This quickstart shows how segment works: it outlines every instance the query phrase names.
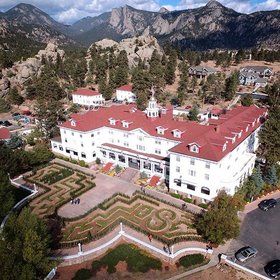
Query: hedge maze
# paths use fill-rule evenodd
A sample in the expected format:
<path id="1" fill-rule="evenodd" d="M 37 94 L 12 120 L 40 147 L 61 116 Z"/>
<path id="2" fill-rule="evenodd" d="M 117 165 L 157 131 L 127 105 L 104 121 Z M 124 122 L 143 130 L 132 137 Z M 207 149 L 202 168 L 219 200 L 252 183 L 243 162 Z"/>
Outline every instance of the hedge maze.
<path id="1" fill-rule="evenodd" d="M 95 186 L 95 184 L 92 177 L 65 167 L 55 164 L 51 165 L 37 171 L 35 175 L 30 176 L 27 181 L 35 183 L 43 189 L 44 189 L 44 192 L 33 200 L 32 200 L 30 204 L 32 211 L 41 217 L 51 216 L 55 211 L 57 209 L 69 201 L 73 198 L 78 196 L 83 193 Z"/>
<path id="2" fill-rule="evenodd" d="M 141 232 L 165 243 L 170 244 L 186 240 L 202 240 L 193 225 L 195 217 L 192 213 L 184 211 L 180 208 L 137 191 L 130 197 L 121 193 L 117 193 L 91 209 L 86 213 L 78 217 L 72 218 L 62 218 L 62 238 L 60 242 L 61 247 L 69 247 L 76 246 L 78 242 L 86 243 L 101 238 L 119 226 L 120 222 L 136 231 Z M 69 202 L 73 198 L 77 197 L 95 186 L 94 179 L 90 176 L 57 164 L 53 164 L 39 170 L 26 180 L 32 183 L 35 183 L 44 190 L 41 194 L 32 200 L 30 204 L 32 211 L 43 218 L 47 218 L 56 213 L 58 208 Z"/>
<path id="3" fill-rule="evenodd" d="M 61 244 L 66 246 L 80 241 L 84 243 L 101 237 L 105 235 L 122 222 L 126 225 L 136 230 L 147 234 L 151 234 L 154 238 L 166 243 L 174 243 L 183 240 L 202 240 L 193 227 L 194 216 L 190 213 L 181 210 L 158 200 L 135 193 L 131 198 L 121 194 L 117 194 L 85 215 L 76 218 L 75 220 L 71 219 L 65 221 L 65 227 L 63 230 L 63 239 Z"/>

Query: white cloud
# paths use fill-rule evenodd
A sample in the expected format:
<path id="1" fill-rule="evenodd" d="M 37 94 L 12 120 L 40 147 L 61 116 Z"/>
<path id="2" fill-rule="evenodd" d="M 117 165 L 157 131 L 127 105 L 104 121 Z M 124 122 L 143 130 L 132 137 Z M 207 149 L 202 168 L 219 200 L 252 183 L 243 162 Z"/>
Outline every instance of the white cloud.
<path id="1" fill-rule="evenodd" d="M 113 8 L 123 6 L 127 4 L 139 9 L 155 11 L 159 10 L 160 6 L 160 0 L 87 0 L 25 0 L 25 3 L 29 3 L 41 9 L 49 14 L 59 21 L 66 23 L 71 23 L 86 16 L 95 16 L 107 11 L 109 11 Z M 277 0 L 264 0 L 258 4 L 251 2 L 254 0 L 219 0 L 222 4 L 239 12 L 246 13 L 250 13 L 255 11 L 264 10 L 280 9 L 280 2 Z M 163 6 L 170 10 L 178 10 L 196 8 L 204 5 L 209 1 L 205 0 L 181 0 L 178 5 L 172 5 L 172 0 L 169 0 L 171 4 Z M 6 10 L 17 4 L 22 2 L 22 0 L 0 0 L 0 10 Z"/>

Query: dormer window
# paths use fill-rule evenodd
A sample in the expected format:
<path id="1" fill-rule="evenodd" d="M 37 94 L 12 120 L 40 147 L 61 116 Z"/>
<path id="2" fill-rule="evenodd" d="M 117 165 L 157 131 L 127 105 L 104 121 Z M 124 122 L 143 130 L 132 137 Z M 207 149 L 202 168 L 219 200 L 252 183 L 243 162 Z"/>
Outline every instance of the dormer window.
<path id="1" fill-rule="evenodd" d="M 76 121 L 73 119 L 71 119 L 71 126 L 75 126 L 74 127 L 76 126 Z"/>
<path id="2" fill-rule="evenodd" d="M 128 128 L 131 123 L 132 122 L 122 121 L 122 125 L 124 128 Z"/>
<path id="3" fill-rule="evenodd" d="M 234 136 L 232 139 L 232 143 L 235 143 L 236 138 Z"/>
<path id="4" fill-rule="evenodd" d="M 190 151 L 195 153 L 199 153 L 199 147 L 196 145 L 194 144 L 190 146 Z"/>
<path id="5" fill-rule="evenodd" d="M 116 124 L 116 120 L 112 118 L 109 118 L 109 121 L 110 125 L 115 125 Z"/>
<path id="6" fill-rule="evenodd" d="M 177 138 L 181 138 L 181 136 L 183 132 L 178 129 L 176 129 L 171 132 L 173 132 L 173 136 Z"/>
<path id="7" fill-rule="evenodd" d="M 246 127 L 246 132 L 248 132 L 249 126 L 248 124 Z"/>
<path id="8" fill-rule="evenodd" d="M 238 134 L 238 138 L 241 138 L 243 130 L 241 130 Z"/>
<path id="9" fill-rule="evenodd" d="M 158 134 L 164 135 L 165 130 L 167 130 L 167 129 L 160 126 L 156 128 Z"/>

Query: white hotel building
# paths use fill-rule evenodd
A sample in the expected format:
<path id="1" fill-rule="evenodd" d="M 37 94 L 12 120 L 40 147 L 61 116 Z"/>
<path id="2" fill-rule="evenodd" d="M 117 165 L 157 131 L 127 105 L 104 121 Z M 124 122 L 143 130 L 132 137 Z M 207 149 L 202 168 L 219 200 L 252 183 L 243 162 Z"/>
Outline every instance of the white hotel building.
<path id="1" fill-rule="evenodd" d="M 207 124 L 202 125 L 196 122 L 175 120 L 171 109 L 160 109 L 157 105 L 156 100 L 152 97 L 145 112 L 138 110 L 131 105 L 125 105 L 105 107 L 90 111 L 84 114 L 74 114 L 70 120 L 59 125 L 61 136 L 51 141 L 53 152 L 75 159 L 83 160 L 89 163 L 94 161 L 98 157 L 103 163 L 111 162 L 122 166 L 134 168 L 145 172 L 151 176 L 155 175 L 165 179 L 170 189 L 177 192 L 185 194 L 189 197 L 198 198 L 205 202 L 213 199 L 222 188 L 232 195 L 246 177 L 252 173 L 256 156 L 254 152 L 258 145 L 258 132 L 266 115 L 266 110 L 255 106 L 247 107 L 240 106 L 220 115 L 218 119 L 209 119 Z"/>
<path id="2" fill-rule="evenodd" d="M 72 93 L 72 97 L 73 103 L 83 106 L 92 107 L 98 107 L 104 105 L 105 100 L 102 95 L 102 94 L 96 91 L 89 89 L 84 88 L 80 88 L 78 89 Z"/>

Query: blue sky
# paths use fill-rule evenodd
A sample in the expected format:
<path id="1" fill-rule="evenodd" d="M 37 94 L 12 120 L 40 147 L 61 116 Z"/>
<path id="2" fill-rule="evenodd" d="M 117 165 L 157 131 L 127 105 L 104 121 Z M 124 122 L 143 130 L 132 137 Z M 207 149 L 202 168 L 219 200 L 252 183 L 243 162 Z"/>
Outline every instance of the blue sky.
<path id="1" fill-rule="evenodd" d="M 125 0 L 51 0 L 0 0 L 0 10 L 4 11 L 22 2 L 32 4 L 36 6 L 49 14 L 54 18 L 60 22 L 66 23 L 70 24 L 86 16 L 95 16 L 107 11 L 109 11 L 113 8 L 123 6 L 127 4 L 139 9 L 154 11 L 158 10 L 163 6 L 171 10 L 178 10 L 196 8 L 205 5 L 209 0 Z M 220 3 L 237 11 L 243 13 L 251 13 L 256 11 L 280 9 L 280 0 L 219 0 Z"/>

